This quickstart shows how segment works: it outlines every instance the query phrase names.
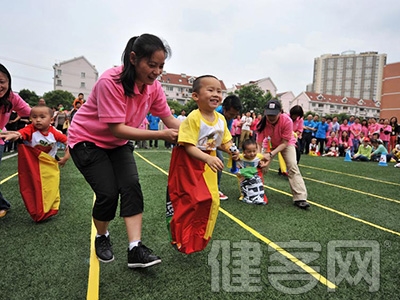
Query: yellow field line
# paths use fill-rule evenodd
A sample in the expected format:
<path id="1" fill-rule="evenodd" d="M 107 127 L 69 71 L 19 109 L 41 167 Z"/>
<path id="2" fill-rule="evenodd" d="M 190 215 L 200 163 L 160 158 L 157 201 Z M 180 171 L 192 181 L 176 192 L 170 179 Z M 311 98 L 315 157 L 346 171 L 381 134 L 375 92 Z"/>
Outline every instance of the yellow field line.
<path id="1" fill-rule="evenodd" d="M 323 284 L 331 289 L 337 288 L 337 286 L 328 280 L 312 268 L 304 263 L 300 260 L 267 238 L 262 235 L 258 232 L 222 208 L 220 206 L 219 210 L 224 214 L 243 228 L 262 241 L 297 265 L 311 275 Z"/>
<path id="2" fill-rule="evenodd" d="M 372 181 L 378 182 L 384 184 L 388 184 L 393 185 L 400 186 L 400 183 L 390 182 L 377 179 L 373 178 L 366 177 L 358 175 L 341 172 L 333 170 L 326 169 L 310 166 L 299 164 L 300 167 L 313 169 L 323 171 L 337 174 L 344 175 L 352 177 L 359 178 Z"/>
<path id="3" fill-rule="evenodd" d="M 0 184 L 2 184 L 14 177 L 18 175 L 18 171 L 17 173 L 13 174 L 6 178 L 1 181 L 0 180 Z"/>
<path id="4" fill-rule="evenodd" d="M 331 208 L 317 203 L 309 200 L 307 198 L 307 201 L 311 204 L 321 208 L 332 212 L 342 216 L 373 227 L 393 234 L 400 236 L 400 233 L 390 229 L 381 226 L 364 220 L 359 218 L 357 218 L 347 214 Z M 264 185 L 264 187 L 270 190 L 292 197 L 292 194 L 289 193 L 284 191 L 280 190 Z M 233 174 L 225 171 L 222 171 L 226 174 L 236 177 L 237 176 Z"/>
<path id="5" fill-rule="evenodd" d="M 341 186 L 334 184 L 318 180 L 306 177 L 303 176 L 303 180 L 304 179 L 326 185 L 331 186 L 342 189 L 357 193 L 363 194 L 369 196 L 382 199 L 385 200 L 397 203 L 400 203 L 400 201 L 395 199 L 389 198 L 374 194 L 368 193 L 363 191 L 357 190 L 343 186 Z"/>
<path id="6" fill-rule="evenodd" d="M 89 270 L 88 281 L 87 300 L 97 300 L 99 297 L 99 286 L 100 268 L 99 261 L 96 256 L 94 244 L 97 232 L 96 228 L 95 228 L 93 220 L 92 221 L 91 230 L 90 253 Z M 93 201 L 95 201 L 95 194 L 93 197 Z"/>
<path id="7" fill-rule="evenodd" d="M 274 249 L 307 272 L 329 288 L 333 290 L 338 287 L 329 281 L 323 276 L 309 266 L 304 263 L 300 260 L 273 242 L 259 233 L 249 226 L 229 213 L 227 211 L 220 207 L 219 210 L 220 211 L 243 228 L 268 245 Z M 159 170 L 166 175 L 168 175 L 168 173 L 156 165 L 145 158 L 140 154 L 136 152 L 137 155 L 147 163 L 151 165 Z"/>

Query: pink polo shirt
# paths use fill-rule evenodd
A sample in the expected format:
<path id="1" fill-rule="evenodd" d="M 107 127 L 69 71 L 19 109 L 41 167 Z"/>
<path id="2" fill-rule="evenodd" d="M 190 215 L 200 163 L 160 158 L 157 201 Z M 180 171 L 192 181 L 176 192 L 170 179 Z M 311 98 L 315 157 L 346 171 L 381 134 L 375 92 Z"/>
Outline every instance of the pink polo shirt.
<path id="1" fill-rule="evenodd" d="M 131 97 L 125 96 L 123 87 L 121 83 L 116 83 L 115 80 L 122 71 L 122 65 L 108 70 L 99 78 L 94 87 L 86 102 L 78 111 L 75 115 L 68 132 L 68 140 L 69 146 L 73 148 L 77 143 L 85 141 L 92 142 L 101 148 L 110 149 L 126 144 L 128 140 L 117 138 L 111 132 L 108 126 L 109 123 L 122 123 L 135 128 L 139 127 L 149 111 L 154 115 L 163 118 L 171 115 L 170 109 L 167 103 L 166 98 L 160 83 L 156 80 L 152 85 L 146 85 L 144 90 L 141 94 L 135 84 L 134 89 L 134 95 Z"/>
<path id="2" fill-rule="evenodd" d="M 4 130 L 5 125 L 8 123 L 11 114 L 13 110 L 17 112 L 18 115 L 22 117 L 29 116 L 30 114 L 31 109 L 27 103 L 17 94 L 13 92 L 11 92 L 9 97 L 9 101 L 12 103 L 12 107 L 10 111 L 6 113 L 3 113 L 3 107 L 0 108 L 0 129 Z M 0 139 L 0 145 L 3 145 L 4 143 L 3 139 Z"/>
<path id="3" fill-rule="evenodd" d="M 288 140 L 288 145 L 296 145 L 296 140 L 293 133 L 293 124 L 292 120 L 289 116 L 285 114 L 281 114 L 276 124 L 274 126 L 267 121 L 265 129 L 257 135 L 257 142 L 261 144 L 266 137 L 270 136 L 271 140 L 272 148 L 275 148 L 280 145 L 283 139 Z"/>

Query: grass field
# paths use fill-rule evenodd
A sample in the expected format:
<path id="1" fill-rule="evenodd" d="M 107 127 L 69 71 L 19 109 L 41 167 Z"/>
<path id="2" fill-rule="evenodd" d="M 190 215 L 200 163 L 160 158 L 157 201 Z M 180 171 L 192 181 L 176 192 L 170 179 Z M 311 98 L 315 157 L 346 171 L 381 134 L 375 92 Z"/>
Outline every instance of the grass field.
<path id="1" fill-rule="evenodd" d="M 36 224 L 30 218 L 19 195 L 17 171 L 17 157 L 4 157 L 0 171 L 1 192 L 13 205 L 6 217 L 0 219 L 0 299 L 241 299 L 400 299 L 400 221 L 400 170 L 393 168 L 392 162 L 387 168 L 372 162 L 344 162 L 342 158 L 312 157 L 302 156 L 300 166 L 308 191 L 308 199 L 312 206 L 307 212 L 293 206 L 287 178 L 277 175 L 278 162 L 274 162 L 265 178 L 265 190 L 270 202 L 265 206 L 252 206 L 238 201 L 239 192 L 236 178 L 226 171 L 222 178 L 222 189 L 230 198 L 222 203 L 212 240 L 203 252 L 185 256 L 172 248 L 168 241 L 165 219 L 165 194 L 170 155 L 168 151 L 145 150 L 135 153 L 145 200 L 145 208 L 142 240 L 164 260 L 162 264 L 143 270 L 128 270 L 126 256 L 127 242 L 123 220 L 117 217 L 111 224 L 110 229 L 116 260 L 108 264 L 98 264 L 91 251 L 91 239 L 92 235 L 91 212 L 93 193 L 71 160 L 61 171 L 61 204 L 59 214 L 45 222 Z"/>

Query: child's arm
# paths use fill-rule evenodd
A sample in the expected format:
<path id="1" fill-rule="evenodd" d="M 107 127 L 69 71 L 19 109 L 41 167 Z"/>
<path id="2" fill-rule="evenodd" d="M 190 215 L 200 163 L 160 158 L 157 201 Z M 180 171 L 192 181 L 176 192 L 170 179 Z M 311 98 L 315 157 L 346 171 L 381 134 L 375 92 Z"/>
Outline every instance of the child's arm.
<path id="1" fill-rule="evenodd" d="M 4 131 L 0 132 L 0 138 L 4 138 L 4 141 L 12 141 L 12 142 L 23 137 L 22 136 L 18 131 L 8 131 L 2 132 Z"/>
<path id="2" fill-rule="evenodd" d="M 202 151 L 198 148 L 192 144 L 184 143 L 185 150 L 188 154 L 190 156 L 201 161 L 206 163 L 211 169 L 214 172 L 223 170 L 224 166 L 223 162 L 217 157 L 212 156 Z"/>
<path id="3" fill-rule="evenodd" d="M 70 157 L 69 148 L 65 142 L 66 148 L 65 153 L 63 157 L 58 161 L 59 166 L 63 167 L 66 163 Z"/>

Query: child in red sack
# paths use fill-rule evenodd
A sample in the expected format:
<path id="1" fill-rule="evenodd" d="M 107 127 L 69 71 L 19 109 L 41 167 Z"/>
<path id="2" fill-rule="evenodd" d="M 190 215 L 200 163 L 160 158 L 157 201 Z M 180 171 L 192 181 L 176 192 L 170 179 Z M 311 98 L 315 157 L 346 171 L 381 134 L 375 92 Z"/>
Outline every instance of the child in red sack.
<path id="1" fill-rule="evenodd" d="M 60 166 L 64 166 L 67 161 L 70 157 L 68 147 L 66 149 L 64 157 L 60 158 L 57 157 L 57 142 L 62 142 L 65 146 L 67 143 L 67 136 L 54 128 L 51 124 L 53 120 L 53 112 L 51 108 L 46 106 L 36 106 L 31 109 L 30 118 L 33 122 L 16 132 L 9 132 L 5 140 L 11 140 L 22 139 L 25 143 L 25 144 L 38 149 L 57 159 Z"/>
<path id="2" fill-rule="evenodd" d="M 232 144 L 232 138 L 227 126 L 225 117 L 215 111 L 222 101 L 222 91 L 220 82 L 216 77 L 209 75 L 197 77 L 193 84 L 192 97 L 198 106 L 197 110 L 192 111 L 186 119 L 181 123 L 178 136 L 178 146 L 173 148 L 169 172 L 167 196 L 167 226 L 170 232 L 171 243 L 181 252 L 188 254 L 203 250 L 207 245 L 213 232 L 217 217 L 220 202 L 217 181 L 217 171 L 224 169 L 224 164 L 216 155 L 217 148 L 229 153 L 229 149 Z M 231 155 L 236 159 L 239 153 Z"/>

